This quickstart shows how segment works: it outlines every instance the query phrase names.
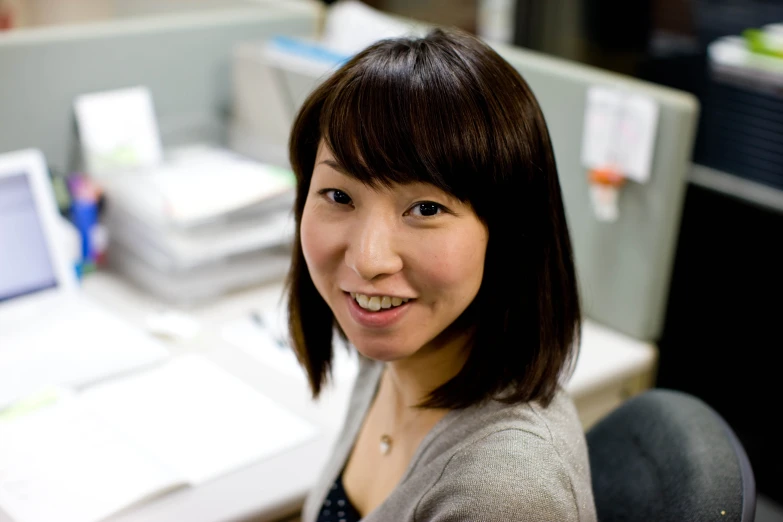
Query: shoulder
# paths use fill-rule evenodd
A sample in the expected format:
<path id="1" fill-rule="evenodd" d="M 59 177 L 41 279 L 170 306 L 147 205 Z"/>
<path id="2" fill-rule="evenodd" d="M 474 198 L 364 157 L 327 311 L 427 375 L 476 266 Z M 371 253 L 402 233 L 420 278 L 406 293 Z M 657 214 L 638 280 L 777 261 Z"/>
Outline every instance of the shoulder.
<path id="1" fill-rule="evenodd" d="M 455 453 L 449 460 L 438 480 L 422 499 L 417 510 L 417 519 L 443 522 L 475 520 L 530 521 L 550 522 L 554 520 L 566 522 L 579 520 L 576 501 L 568 476 L 551 444 L 534 434 L 518 429 L 506 429 L 488 435 Z"/>
<path id="2" fill-rule="evenodd" d="M 495 411 L 483 414 L 483 427 L 469 433 L 464 444 L 457 446 L 443 467 L 440 476 L 422 498 L 417 509 L 417 519 L 444 522 L 468 520 L 547 522 L 555 520 L 564 522 L 594 520 L 586 447 L 581 427 L 569 411 L 570 399 L 559 397 L 546 409 L 533 404 L 495 407 Z"/>

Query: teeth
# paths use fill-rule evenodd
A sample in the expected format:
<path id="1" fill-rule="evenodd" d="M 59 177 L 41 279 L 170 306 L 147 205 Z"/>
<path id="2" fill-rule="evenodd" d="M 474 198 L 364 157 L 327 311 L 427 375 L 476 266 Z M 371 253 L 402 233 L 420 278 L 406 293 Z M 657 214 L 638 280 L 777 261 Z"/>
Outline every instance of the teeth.
<path id="1" fill-rule="evenodd" d="M 410 300 L 397 297 L 383 296 L 382 297 L 376 296 L 370 297 L 366 295 L 352 292 L 350 292 L 351 297 L 355 299 L 360 306 L 371 311 L 378 311 L 381 309 L 388 309 L 392 307 L 400 306 L 402 304 L 406 303 Z"/>

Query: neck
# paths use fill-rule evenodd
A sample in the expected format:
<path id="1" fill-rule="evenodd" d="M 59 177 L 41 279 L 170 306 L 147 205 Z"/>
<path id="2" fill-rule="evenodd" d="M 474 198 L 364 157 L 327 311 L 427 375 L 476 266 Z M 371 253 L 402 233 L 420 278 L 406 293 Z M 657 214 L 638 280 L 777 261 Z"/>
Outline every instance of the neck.
<path id="1" fill-rule="evenodd" d="M 398 417 L 405 415 L 405 411 L 416 410 L 415 406 L 427 399 L 431 392 L 454 377 L 462 368 L 467 358 L 468 352 L 466 348 L 471 337 L 471 333 L 464 333 L 439 342 L 433 341 L 413 355 L 404 359 L 386 363 L 386 370 L 384 374 L 384 381 L 391 399 L 395 406 L 395 412 Z"/>

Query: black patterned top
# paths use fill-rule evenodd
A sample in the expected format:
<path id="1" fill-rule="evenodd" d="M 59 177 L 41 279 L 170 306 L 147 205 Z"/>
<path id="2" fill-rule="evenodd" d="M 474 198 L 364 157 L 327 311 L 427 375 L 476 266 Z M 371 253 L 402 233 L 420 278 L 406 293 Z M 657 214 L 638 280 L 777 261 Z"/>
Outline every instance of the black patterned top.
<path id="1" fill-rule="evenodd" d="M 357 522 L 362 518 L 347 497 L 342 480 L 342 474 L 340 474 L 331 487 L 318 515 L 317 522 Z"/>

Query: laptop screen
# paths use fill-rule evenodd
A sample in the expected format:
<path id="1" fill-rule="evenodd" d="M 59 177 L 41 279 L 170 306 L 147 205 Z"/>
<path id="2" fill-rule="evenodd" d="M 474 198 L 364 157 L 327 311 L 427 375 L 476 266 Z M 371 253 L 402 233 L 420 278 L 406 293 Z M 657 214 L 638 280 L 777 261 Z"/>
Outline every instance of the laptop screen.
<path id="1" fill-rule="evenodd" d="M 0 177 L 0 302 L 24 295 L 51 288 L 57 285 L 56 274 L 48 250 L 42 226 L 35 204 L 28 176 L 23 174 Z"/>

